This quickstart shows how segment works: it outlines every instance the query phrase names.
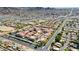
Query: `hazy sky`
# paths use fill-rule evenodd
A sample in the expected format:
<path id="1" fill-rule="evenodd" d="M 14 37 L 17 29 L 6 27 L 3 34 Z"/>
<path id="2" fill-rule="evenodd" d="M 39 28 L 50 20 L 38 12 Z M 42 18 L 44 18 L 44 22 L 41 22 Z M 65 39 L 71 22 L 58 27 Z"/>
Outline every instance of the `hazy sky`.
<path id="1" fill-rule="evenodd" d="M 18 7 L 79 7 L 79 0 L 0 0 L 0 6 L 4 7 L 2 6 L 8 6 L 13 7 L 11 6 L 15 7 L 17 6 Z"/>

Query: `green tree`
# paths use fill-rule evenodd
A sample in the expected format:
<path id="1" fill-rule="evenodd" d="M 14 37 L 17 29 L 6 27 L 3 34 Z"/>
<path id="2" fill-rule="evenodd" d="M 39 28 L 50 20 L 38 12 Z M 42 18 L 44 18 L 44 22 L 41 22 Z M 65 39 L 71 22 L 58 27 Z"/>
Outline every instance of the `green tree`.
<path id="1" fill-rule="evenodd" d="M 63 33 L 60 33 L 56 36 L 55 41 L 56 42 L 60 42 L 62 34 Z"/>

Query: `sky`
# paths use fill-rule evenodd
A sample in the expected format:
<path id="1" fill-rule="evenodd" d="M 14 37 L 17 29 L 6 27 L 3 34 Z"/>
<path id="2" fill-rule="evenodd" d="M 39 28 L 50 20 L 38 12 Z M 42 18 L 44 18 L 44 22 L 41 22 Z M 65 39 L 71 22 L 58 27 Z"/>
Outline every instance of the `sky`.
<path id="1" fill-rule="evenodd" d="M 0 7 L 79 7 L 79 0 L 0 0 Z"/>

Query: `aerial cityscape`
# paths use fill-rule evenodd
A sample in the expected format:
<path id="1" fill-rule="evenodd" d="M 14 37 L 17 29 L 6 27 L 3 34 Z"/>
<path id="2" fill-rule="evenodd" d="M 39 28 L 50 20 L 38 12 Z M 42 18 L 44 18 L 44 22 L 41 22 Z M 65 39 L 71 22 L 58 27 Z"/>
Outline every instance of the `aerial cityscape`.
<path id="1" fill-rule="evenodd" d="M 79 51 L 79 8 L 54 8 L 46 7 L 48 8 L 40 7 L 0 7 L 0 51 Z"/>

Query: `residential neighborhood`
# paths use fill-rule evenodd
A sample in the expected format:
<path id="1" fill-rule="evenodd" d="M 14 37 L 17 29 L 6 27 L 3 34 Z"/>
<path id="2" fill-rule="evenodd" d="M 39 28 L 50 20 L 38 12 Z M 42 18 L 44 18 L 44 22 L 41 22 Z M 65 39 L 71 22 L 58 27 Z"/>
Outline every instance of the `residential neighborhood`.
<path id="1" fill-rule="evenodd" d="M 35 7 L 37 8 L 33 7 L 26 7 L 20 8 L 22 7 L 15 7 L 17 8 L 13 7 L 12 8 L 10 7 L 0 7 L 0 51 L 79 51 L 79 14 L 78 14 L 79 8 L 49 8 Z M 78 11 L 76 11 L 77 9 Z"/>

